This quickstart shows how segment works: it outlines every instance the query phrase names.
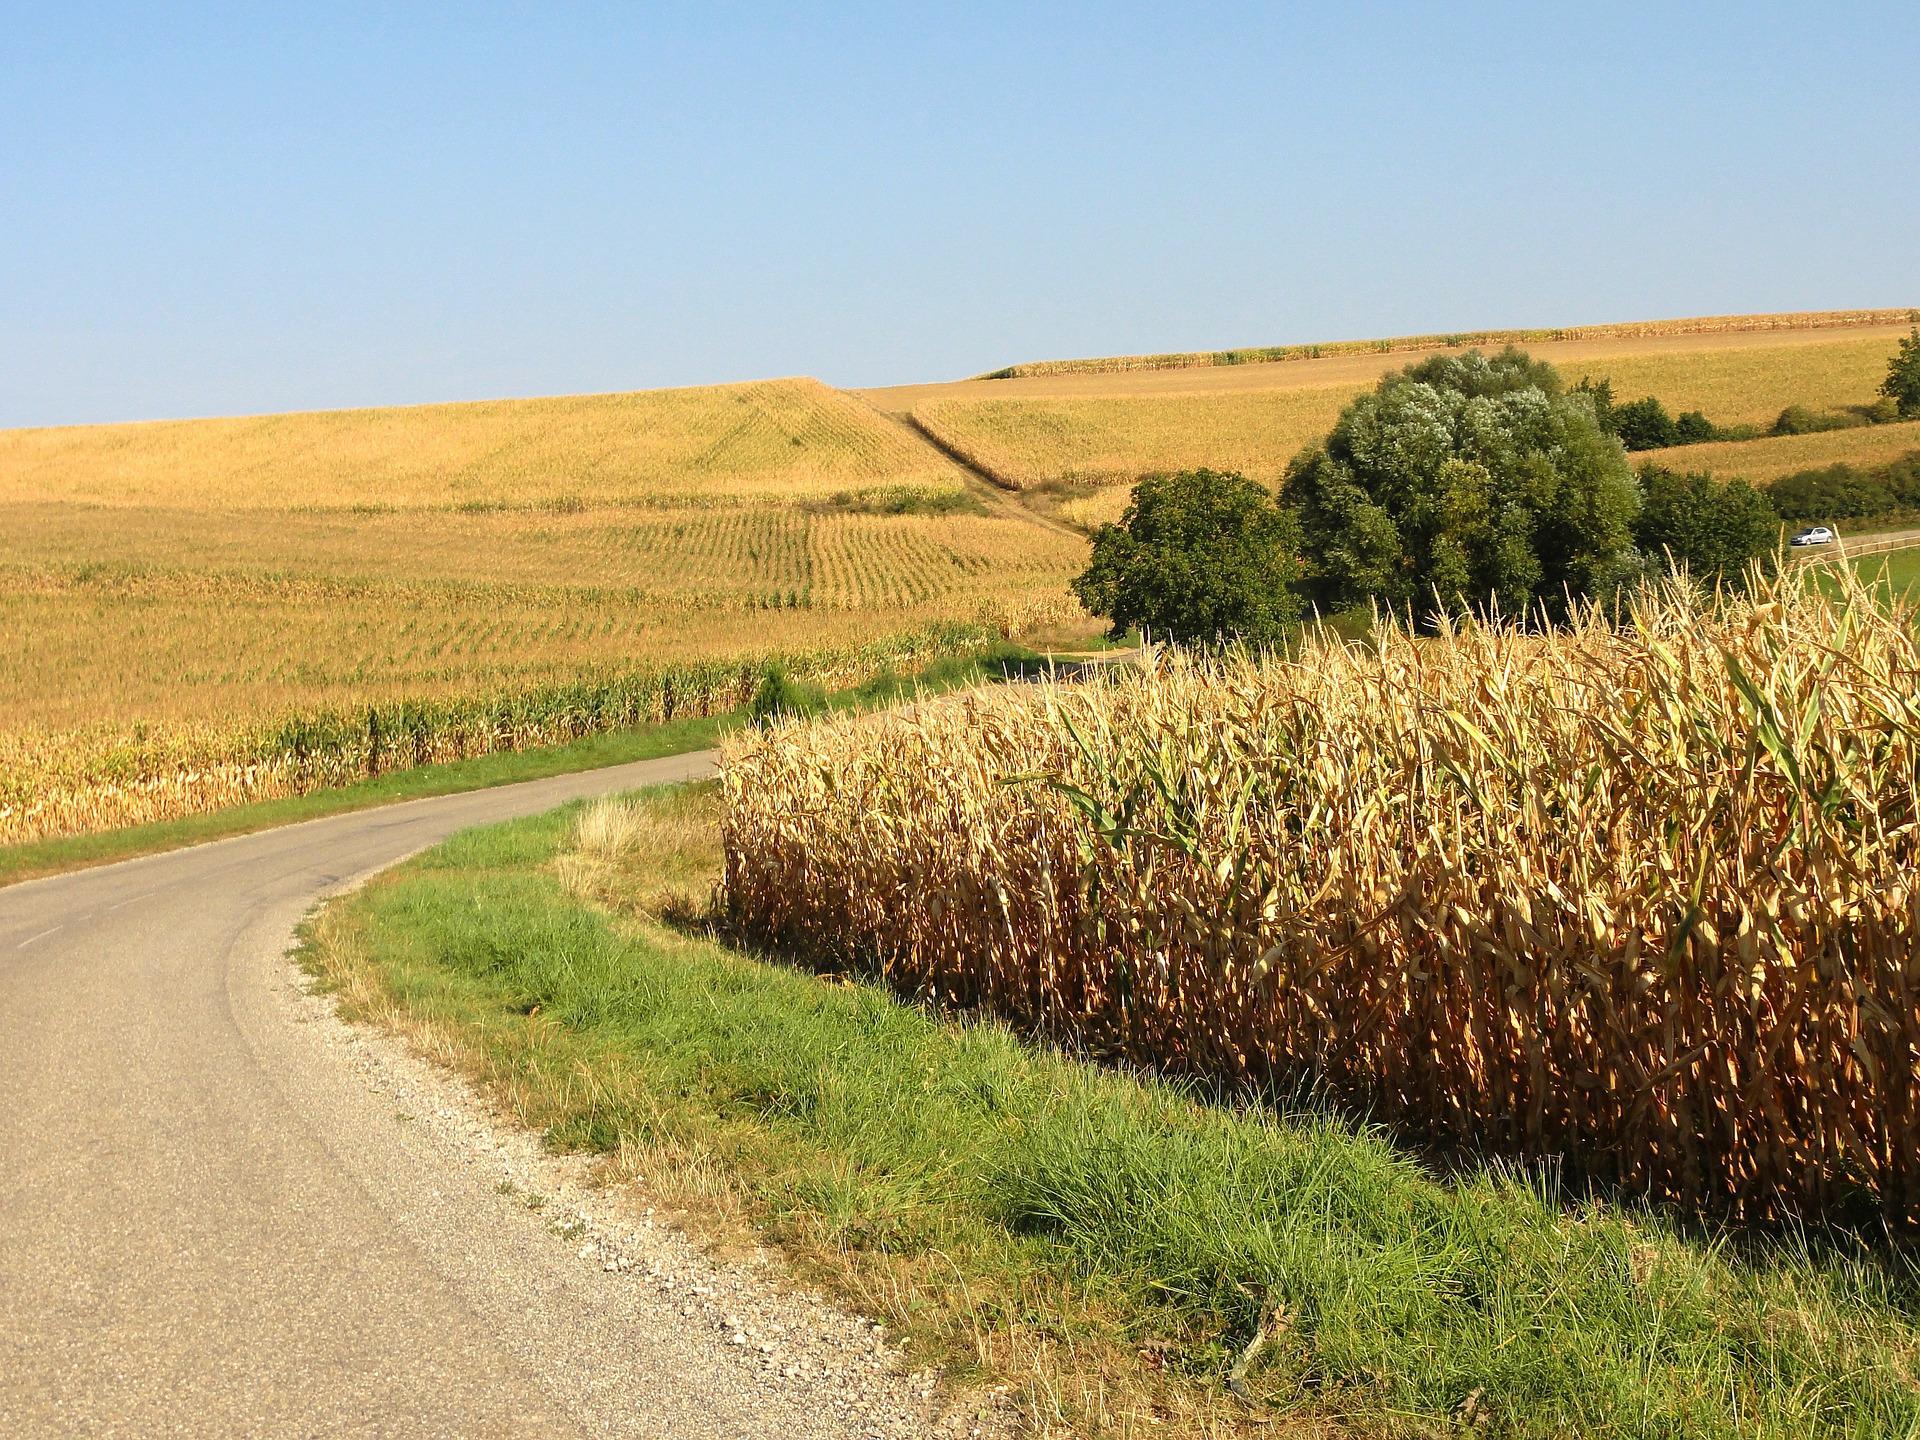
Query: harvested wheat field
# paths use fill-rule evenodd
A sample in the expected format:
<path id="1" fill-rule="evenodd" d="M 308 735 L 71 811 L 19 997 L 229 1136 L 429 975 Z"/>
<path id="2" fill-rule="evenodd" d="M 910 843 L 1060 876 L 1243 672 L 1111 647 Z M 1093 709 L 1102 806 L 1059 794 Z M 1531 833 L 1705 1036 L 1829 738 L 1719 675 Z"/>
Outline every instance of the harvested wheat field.
<path id="1" fill-rule="evenodd" d="M 738 504 L 767 498 L 786 503 L 878 486 L 954 493 L 962 480 L 941 457 L 845 394 L 808 378 L 746 384 L 630 393 L 197 420 L 0 431 L 0 499 L 233 509 L 294 508 Z"/>
<path id="2" fill-rule="evenodd" d="M 1084 559 L 1078 542 L 1011 509 L 909 430 L 813 380 L 634 394 L 0 433 L 0 842 L 142 820 L 297 790 L 349 772 L 508 748 L 740 703 L 769 658 L 835 682 L 1037 624 L 1091 629 L 1064 585 Z M 420 733 L 404 747 L 380 741 L 400 723 Z"/>
<path id="3" fill-rule="evenodd" d="M 1609 347 L 1711 338 L 1715 344 L 1777 343 L 1781 337 L 1833 330 L 1854 330 L 1920 323 L 1920 310 L 1898 307 L 1860 310 L 1787 312 L 1692 317 L 1547 328 L 1512 328 L 1196 352 L 1119 356 L 1013 364 L 981 379 L 1023 379 L 1069 375 L 1215 368 L 1433 350 L 1438 348 L 1555 345 Z"/>

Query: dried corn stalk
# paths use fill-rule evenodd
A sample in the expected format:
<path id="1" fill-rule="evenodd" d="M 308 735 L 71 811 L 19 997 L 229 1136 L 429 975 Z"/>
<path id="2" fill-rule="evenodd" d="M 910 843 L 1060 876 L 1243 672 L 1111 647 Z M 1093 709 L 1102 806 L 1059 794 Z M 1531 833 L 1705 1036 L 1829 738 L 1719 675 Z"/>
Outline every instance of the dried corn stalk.
<path id="1" fill-rule="evenodd" d="M 1553 1156 L 1640 1193 L 1754 1218 L 1839 1211 L 1871 1199 L 1901 1224 L 1920 1222 L 1920 651 L 1910 609 L 1782 581 L 1750 599 L 1708 606 L 1679 586 L 1643 600 L 1623 626 L 1592 613 L 1552 637 L 1475 623 L 1426 641 L 1387 629 L 1366 645 L 1316 637 L 1286 661 L 1178 662 L 1096 684 L 985 691 L 854 728 L 821 722 L 738 738 L 726 748 L 726 900 L 734 926 L 760 942 L 883 973 L 905 992 L 998 1011 L 1018 1023 L 1167 1069 L 1286 1087 L 1304 1082 L 1408 1128 L 1510 1154 Z"/>

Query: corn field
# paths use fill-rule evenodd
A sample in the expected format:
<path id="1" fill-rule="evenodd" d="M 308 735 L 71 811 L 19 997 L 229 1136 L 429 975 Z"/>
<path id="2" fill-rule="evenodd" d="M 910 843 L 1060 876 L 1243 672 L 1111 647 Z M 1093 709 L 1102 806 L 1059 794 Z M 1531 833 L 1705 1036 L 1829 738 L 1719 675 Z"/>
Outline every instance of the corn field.
<path id="1" fill-rule="evenodd" d="M 674 663 L 564 681 L 487 696 L 382 700 L 362 706 L 296 712 L 262 724 L 191 723 L 102 731 L 0 734 L 0 845 L 156 821 L 331 787 L 395 770 L 561 743 L 604 732 L 733 710 L 747 703 L 765 673 L 767 656 L 723 661 Z M 979 647 L 986 628 L 955 623 L 842 650 L 776 657 L 791 674 L 832 687 L 856 684 L 887 668 Z"/>
<path id="2" fill-rule="evenodd" d="M 725 751 L 725 910 L 743 937 L 824 963 L 881 973 L 907 994 L 984 1010 L 1107 1056 L 1287 1094 L 1303 1087 L 1416 1135 L 1495 1154 L 1562 1158 L 1569 1171 L 1634 1193 L 1746 1219 L 1849 1214 L 1874 1206 L 1903 1227 L 1920 1223 L 1920 661 L 1914 611 L 1853 588 L 1834 596 L 1786 580 L 1739 600 L 1703 601 L 1680 585 L 1643 598 L 1618 625 L 1593 612 L 1551 636 L 1483 622 L 1420 640 L 1385 625 L 1365 644 L 1315 636 L 1287 659 L 1179 660 L 1096 683 L 985 691 L 851 724 L 819 722 L 734 738 Z"/>
<path id="3" fill-rule="evenodd" d="M 1704 317 L 1552 328 L 1499 329 L 1449 334 L 1438 333 L 1387 338 L 1196 352 L 1176 352 L 1020 363 L 986 374 L 983 380 L 1211 367 L 1314 359 L 1361 353 L 1394 353 L 1460 345 L 1534 344 L 1551 341 L 1629 339 L 1669 336 L 1741 334 L 1760 332 L 1820 330 L 1908 323 L 1920 319 L 1920 312 L 1909 308 L 1781 313 Z"/>

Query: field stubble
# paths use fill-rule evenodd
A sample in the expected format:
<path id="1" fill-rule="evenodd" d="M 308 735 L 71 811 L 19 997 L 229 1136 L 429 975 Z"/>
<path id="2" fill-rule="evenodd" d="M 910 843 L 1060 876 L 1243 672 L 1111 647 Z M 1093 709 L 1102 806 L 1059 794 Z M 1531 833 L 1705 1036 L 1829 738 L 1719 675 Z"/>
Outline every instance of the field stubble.
<path id="1" fill-rule="evenodd" d="M 1694 317 L 1559 327 L 1504 329 L 1206 351 L 1131 355 L 1023 363 L 1007 367 L 981 379 L 1046 379 L 1083 375 L 1243 368 L 1252 365 L 1313 363 L 1468 346 L 1624 347 L 1695 343 L 1704 338 L 1721 346 L 1748 343 L 1780 344 L 1834 330 L 1896 327 L 1920 322 L 1920 310 L 1898 307 L 1867 310 L 1792 312 Z"/>
<path id="2" fill-rule="evenodd" d="M 878 484 L 954 491 L 963 483 L 942 457 L 911 440 L 854 398 L 807 378 L 686 389 L 225 418 L 0 431 L 0 471 L 7 501 L 48 500 L 134 506 L 178 505 L 199 509 L 545 507 L 610 504 L 788 503 Z"/>

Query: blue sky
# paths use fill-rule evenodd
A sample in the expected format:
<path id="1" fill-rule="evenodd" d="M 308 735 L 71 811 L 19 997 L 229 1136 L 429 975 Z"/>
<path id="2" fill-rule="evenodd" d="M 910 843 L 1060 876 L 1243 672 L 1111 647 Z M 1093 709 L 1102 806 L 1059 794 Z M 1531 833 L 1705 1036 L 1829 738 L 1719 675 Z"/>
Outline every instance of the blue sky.
<path id="1" fill-rule="evenodd" d="M 1920 6 L 1015 5 L 774 7 L 737 5 L 129 6 L 13 5 L 6 12 L 0 151 L 0 424 L 19 425 L 618 389 L 803 373 L 850 385 L 955 377 L 1019 359 L 1752 310 L 1920 304 Z"/>

